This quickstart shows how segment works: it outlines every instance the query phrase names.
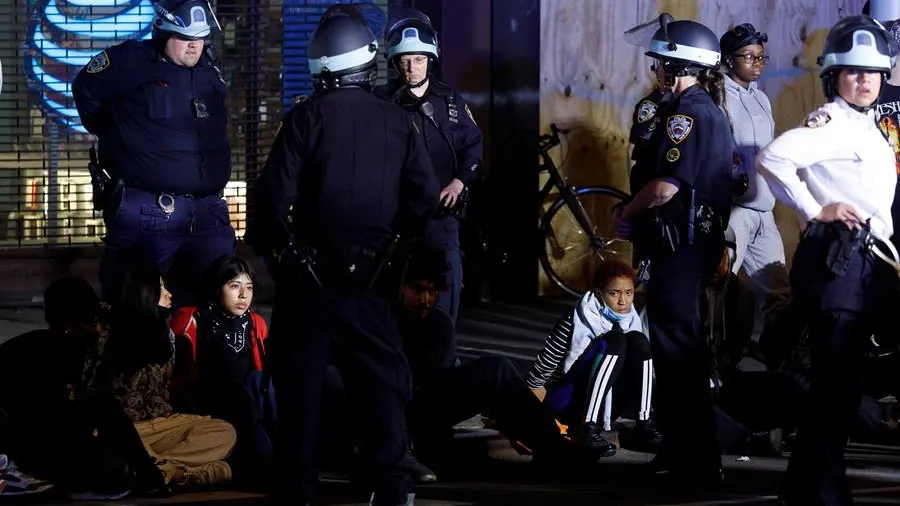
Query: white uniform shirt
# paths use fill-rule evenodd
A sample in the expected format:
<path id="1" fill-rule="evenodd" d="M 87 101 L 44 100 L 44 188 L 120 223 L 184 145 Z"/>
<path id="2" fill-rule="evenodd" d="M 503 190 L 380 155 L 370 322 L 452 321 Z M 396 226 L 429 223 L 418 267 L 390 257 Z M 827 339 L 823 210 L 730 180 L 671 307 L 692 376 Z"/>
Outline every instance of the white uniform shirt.
<path id="1" fill-rule="evenodd" d="M 855 110 L 839 97 L 807 117 L 803 127 L 793 129 L 779 136 L 760 153 L 757 159 L 757 170 L 765 178 L 777 200 L 795 209 L 803 220 L 808 222 L 820 213 L 824 205 L 841 202 L 853 206 L 864 220 L 871 218 L 871 229 L 878 236 L 887 240 L 893 233 L 891 210 L 897 177 L 893 150 L 876 125 L 873 111 L 864 114 Z"/>

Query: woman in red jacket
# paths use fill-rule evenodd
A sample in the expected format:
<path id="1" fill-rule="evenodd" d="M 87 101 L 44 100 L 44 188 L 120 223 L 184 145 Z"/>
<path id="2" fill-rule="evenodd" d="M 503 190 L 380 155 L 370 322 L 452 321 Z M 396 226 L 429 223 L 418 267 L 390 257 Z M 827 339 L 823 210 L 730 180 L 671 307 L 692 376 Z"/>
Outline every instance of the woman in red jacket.
<path id="1" fill-rule="evenodd" d="M 171 318 L 171 327 L 180 340 L 178 348 L 183 357 L 180 378 L 172 387 L 174 394 L 192 404 L 196 412 L 229 421 L 237 430 L 238 440 L 233 459 L 236 478 L 241 474 L 255 482 L 256 477 L 264 476 L 272 457 L 272 442 L 274 435 L 274 393 L 263 370 L 267 326 L 263 318 L 252 309 L 255 276 L 248 262 L 235 256 L 222 256 L 211 265 L 206 275 L 203 289 L 204 303 L 197 307 L 180 308 Z"/>

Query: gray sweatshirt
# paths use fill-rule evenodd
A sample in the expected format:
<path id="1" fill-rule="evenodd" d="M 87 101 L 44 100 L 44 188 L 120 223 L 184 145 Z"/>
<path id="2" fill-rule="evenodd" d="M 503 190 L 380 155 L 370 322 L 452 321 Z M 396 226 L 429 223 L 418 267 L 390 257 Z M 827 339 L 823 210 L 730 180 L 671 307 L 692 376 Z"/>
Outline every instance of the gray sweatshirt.
<path id="1" fill-rule="evenodd" d="M 763 212 L 773 211 L 775 199 L 765 180 L 756 170 L 756 155 L 774 139 L 774 123 L 770 101 L 766 95 L 758 88 L 757 83 L 752 82 L 746 90 L 726 74 L 725 78 L 726 98 L 726 105 L 732 124 L 736 150 L 743 159 L 743 170 L 747 173 L 749 180 L 749 188 L 745 194 L 735 198 L 735 205 Z"/>

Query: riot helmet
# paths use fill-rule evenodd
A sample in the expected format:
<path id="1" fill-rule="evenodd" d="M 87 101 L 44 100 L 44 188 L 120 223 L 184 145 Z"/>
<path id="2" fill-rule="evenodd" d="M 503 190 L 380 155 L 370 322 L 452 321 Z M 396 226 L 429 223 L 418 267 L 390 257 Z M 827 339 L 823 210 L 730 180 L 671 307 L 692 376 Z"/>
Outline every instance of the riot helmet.
<path id="1" fill-rule="evenodd" d="M 378 45 L 376 37 L 354 4 L 337 4 L 327 10 L 312 35 L 308 48 L 308 62 L 316 90 L 321 91 L 351 86 L 371 89 L 374 85 L 377 77 L 376 60 Z"/>
<path id="2" fill-rule="evenodd" d="M 667 81 L 674 80 L 674 77 L 697 75 L 704 69 L 718 70 L 721 57 L 720 53 L 719 40 L 709 28 L 697 22 L 689 20 L 670 21 L 671 15 L 666 19 L 660 15 L 660 26 L 650 40 L 649 49 L 645 54 L 659 60 L 663 66 Z"/>
<path id="3" fill-rule="evenodd" d="M 845 69 L 852 69 L 880 73 L 882 77 L 882 86 L 887 79 L 897 55 L 897 46 L 887 34 L 883 26 L 871 17 L 863 15 L 857 15 L 843 18 L 834 25 L 827 36 L 823 53 L 818 59 L 824 95 L 831 101 L 837 94 L 836 78 L 839 71 Z"/>
<path id="4" fill-rule="evenodd" d="M 154 17 L 151 30 L 154 38 L 160 39 L 172 36 L 184 40 L 209 40 L 213 27 L 221 31 L 217 20 L 207 0 L 159 0 L 154 7 Z"/>
<path id="5" fill-rule="evenodd" d="M 430 78 L 433 65 L 439 60 L 438 34 L 432 25 L 429 17 L 420 11 L 410 8 L 401 8 L 393 11 L 386 34 L 387 57 L 394 66 L 398 73 L 404 74 L 399 66 L 399 58 L 404 55 L 422 55 L 428 57 L 428 66 L 425 77 L 419 83 L 412 83 L 408 86 L 413 88 L 421 86 Z"/>

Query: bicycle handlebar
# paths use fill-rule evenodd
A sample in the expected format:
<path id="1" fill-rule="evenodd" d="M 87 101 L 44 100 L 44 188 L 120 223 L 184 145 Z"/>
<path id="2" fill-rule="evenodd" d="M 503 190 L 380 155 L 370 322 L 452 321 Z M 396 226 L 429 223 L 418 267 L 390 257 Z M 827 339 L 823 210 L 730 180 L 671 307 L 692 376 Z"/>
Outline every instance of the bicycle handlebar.
<path id="1" fill-rule="evenodd" d="M 540 153 L 545 153 L 554 147 L 560 144 L 559 134 L 565 135 L 569 133 L 570 129 L 559 129 L 555 123 L 551 123 L 550 126 L 551 133 L 542 135 L 540 136 L 538 144 L 538 149 Z"/>

